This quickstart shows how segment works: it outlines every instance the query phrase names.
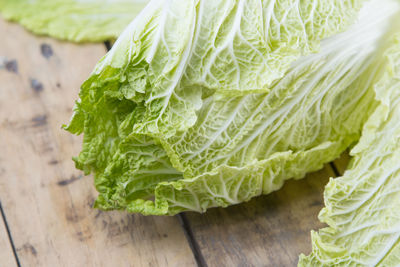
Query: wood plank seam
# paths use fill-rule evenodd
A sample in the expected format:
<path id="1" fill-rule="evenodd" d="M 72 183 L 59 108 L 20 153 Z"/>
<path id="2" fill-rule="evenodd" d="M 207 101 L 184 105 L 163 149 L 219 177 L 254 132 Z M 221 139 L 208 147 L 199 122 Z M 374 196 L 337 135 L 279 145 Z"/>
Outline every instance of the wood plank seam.
<path id="1" fill-rule="evenodd" d="M 110 41 L 105 41 L 104 44 L 108 52 L 109 51 L 110 51 L 112 47 L 112 45 Z"/>
<path id="2" fill-rule="evenodd" d="M 335 178 L 340 176 L 342 175 L 339 171 L 334 162 L 330 162 L 330 166 L 336 177 Z"/>
<path id="3" fill-rule="evenodd" d="M 181 213 L 176 215 L 181 224 L 182 227 L 187 240 L 192 251 L 194 257 L 196 261 L 198 267 L 206 267 L 208 266 L 201 251 L 200 247 L 194 235 L 189 222 L 186 217 L 185 213 Z"/>
<path id="4" fill-rule="evenodd" d="M 21 266 L 16 249 L 13 241 L 11 233 L 6 217 L 5 213 L 2 206 L 1 201 L 0 202 L 0 210 L 3 222 L 5 226 L 9 240 L 14 256 L 16 262 L 18 267 L 22 267 Z"/>

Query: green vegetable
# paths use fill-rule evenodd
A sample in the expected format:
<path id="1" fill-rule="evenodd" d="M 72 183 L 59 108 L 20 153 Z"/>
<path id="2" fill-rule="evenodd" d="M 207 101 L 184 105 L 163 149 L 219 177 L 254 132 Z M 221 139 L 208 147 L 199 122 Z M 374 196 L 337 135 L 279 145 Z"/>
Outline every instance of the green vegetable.
<path id="1" fill-rule="evenodd" d="M 83 151 L 74 159 L 78 168 L 95 174 L 95 185 L 100 194 L 94 206 L 106 210 L 119 209 L 146 214 L 171 215 L 188 210 L 202 212 L 211 207 L 232 205 L 279 189 L 288 178 L 301 178 L 308 172 L 316 170 L 337 157 L 347 148 L 359 141 L 351 151 L 353 158 L 350 167 L 342 177 L 330 180 L 325 191 L 325 206 L 318 218 L 330 226 L 312 234 L 313 250 L 309 256 L 301 255 L 298 266 L 397 266 L 400 261 L 400 30 L 400 0 L 316 0 L 312 1 L 208 0 L 151 1 L 132 23 L 128 23 L 147 5 L 147 0 L 0 0 L 0 11 L 6 19 L 17 21 L 33 32 L 78 42 L 114 39 L 127 27 L 108 54 L 102 58 L 89 78 L 84 82 L 70 123 L 64 128 L 75 134 L 84 134 Z"/>
<path id="2" fill-rule="evenodd" d="M 353 158 L 349 169 L 345 172 L 344 176 L 336 179 L 331 179 L 326 187 L 324 197 L 326 206 L 319 215 L 321 221 L 326 223 L 330 226 L 317 232 L 312 232 L 313 250 L 310 256 L 301 255 L 299 266 L 398 266 L 400 262 L 400 132 L 400 34 L 397 34 L 392 40 L 390 45 L 382 58 L 382 67 L 385 72 L 375 87 L 376 94 L 380 104 L 365 125 L 362 136 L 359 142 L 351 151 Z M 400 28 L 399 22 L 396 29 Z"/>
<path id="3" fill-rule="evenodd" d="M 103 41 L 117 38 L 122 31 L 143 8 L 147 4 L 148 0 L 0 0 L 0 11 L 2 16 L 6 19 L 18 22 L 34 33 L 48 35 L 59 39 L 80 42 L 84 42 L 88 41 L 92 42 Z"/>
<path id="4" fill-rule="evenodd" d="M 231 205 L 279 189 L 287 178 L 302 178 L 306 172 L 316 170 L 335 158 L 350 145 L 358 140 L 363 125 L 376 106 L 374 85 L 381 77 L 379 62 L 379 47 L 397 10 L 396 2 L 390 0 L 368 2 L 358 18 L 362 1 L 314 1 L 304 2 L 282 1 L 212 1 L 152 1 L 119 38 L 111 51 L 99 62 L 91 76 L 82 86 L 72 120 L 66 129 L 75 134 L 84 133 L 83 150 L 75 160 L 78 168 L 95 173 L 95 185 L 100 194 L 95 205 L 103 209 L 124 209 L 145 214 L 174 214 L 185 210 L 204 211 L 210 207 Z M 347 29 L 346 33 L 336 34 Z M 358 19 L 357 23 L 348 29 Z"/>

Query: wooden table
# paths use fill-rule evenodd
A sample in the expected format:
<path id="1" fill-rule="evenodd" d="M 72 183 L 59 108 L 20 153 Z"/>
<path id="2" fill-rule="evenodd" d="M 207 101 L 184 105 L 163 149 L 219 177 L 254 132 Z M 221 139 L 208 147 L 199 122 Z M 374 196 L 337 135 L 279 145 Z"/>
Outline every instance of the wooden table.
<path id="1" fill-rule="evenodd" d="M 19 26 L 0 19 L 0 123 L 0 201 L 1 205 L 0 236 L 0 266 L 258 266 L 296 266 L 299 252 L 310 253 L 310 230 L 322 227 L 316 216 L 323 205 L 322 191 L 329 178 L 342 172 L 348 161 L 346 156 L 299 181 L 289 181 L 282 190 L 269 195 L 256 198 L 249 202 L 224 209 L 211 209 L 206 214 L 186 213 L 172 217 L 149 217 L 121 212 L 102 212 L 91 208 L 96 194 L 91 176 L 83 177 L 81 172 L 74 168 L 71 157 L 80 151 L 81 139 L 62 130 L 59 126 L 69 120 L 73 103 L 77 96 L 80 84 L 88 76 L 95 64 L 106 53 L 106 46 L 102 44 L 78 45 L 32 35 Z"/>

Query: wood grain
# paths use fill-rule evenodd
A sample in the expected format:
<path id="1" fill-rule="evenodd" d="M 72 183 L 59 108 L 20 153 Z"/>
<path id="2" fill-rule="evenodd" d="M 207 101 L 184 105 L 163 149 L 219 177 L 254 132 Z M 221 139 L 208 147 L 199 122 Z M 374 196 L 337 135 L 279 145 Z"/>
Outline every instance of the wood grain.
<path id="1" fill-rule="evenodd" d="M 282 189 L 269 195 L 256 198 L 247 203 L 222 209 L 218 208 L 209 210 L 206 214 L 186 213 L 195 239 L 203 257 L 208 266 L 297 266 L 298 254 L 311 252 L 310 229 L 316 230 L 324 226 L 318 219 L 317 215 L 323 206 L 323 198 L 322 193 L 325 185 L 330 177 L 335 175 L 328 164 L 321 171 L 310 174 L 304 179 L 296 181 L 292 180 L 288 181 Z"/>
<path id="2" fill-rule="evenodd" d="M 12 250 L 11 243 L 10 243 L 7 231 L 6 226 L 3 219 L 1 215 L 0 217 L 0 265 L 3 266 L 15 267 L 17 264 Z"/>
<path id="3" fill-rule="evenodd" d="M 82 173 L 74 169 L 71 158 L 79 152 L 81 145 L 81 139 L 61 130 L 60 126 L 69 120 L 73 103 L 77 95 L 79 86 L 91 71 L 94 65 L 105 52 L 104 45 L 78 45 L 62 43 L 46 38 L 38 38 L 26 32 L 20 26 L 0 21 L 0 36 L 4 37 L 0 45 L 0 59 L 2 67 L 0 73 L 0 196 L 21 265 L 27 266 L 195 266 L 194 258 L 187 241 L 176 217 L 147 217 L 117 212 L 101 212 L 93 209 L 92 205 L 96 194 L 93 187 L 92 177 L 82 177 Z M 1 243 L 0 251 L 4 249 Z"/>

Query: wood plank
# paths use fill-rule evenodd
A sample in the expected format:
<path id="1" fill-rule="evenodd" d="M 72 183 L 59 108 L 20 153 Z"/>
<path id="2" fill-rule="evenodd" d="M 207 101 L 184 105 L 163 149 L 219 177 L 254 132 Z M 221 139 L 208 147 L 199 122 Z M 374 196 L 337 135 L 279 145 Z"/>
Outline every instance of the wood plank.
<path id="1" fill-rule="evenodd" d="M 318 219 L 317 215 L 323 206 L 323 198 L 322 193 L 325 185 L 334 174 L 328 163 L 323 170 L 310 174 L 304 179 L 296 181 L 291 180 L 286 183 L 282 189 L 269 195 L 258 197 L 246 203 L 222 209 L 218 208 L 209 210 L 206 214 L 186 213 L 187 218 L 192 229 L 193 235 L 204 259 L 209 266 L 297 266 L 298 254 L 303 253 L 308 254 L 311 250 L 310 229 L 316 230 L 324 226 Z"/>
<path id="2" fill-rule="evenodd" d="M 104 45 L 78 45 L 63 43 L 47 38 L 38 38 L 26 32 L 18 25 L 8 23 L 0 20 L 0 36 L 4 37 L 0 45 L 0 56 L 3 67 L 0 71 L 0 193 L 14 242 L 22 266 L 194 266 L 195 261 L 182 229 L 176 217 L 147 217 L 117 212 L 102 212 L 92 209 L 95 194 L 92 177 L 82 177 L 82 173 L 74 168 L 71 157 L 79 152 L 82 138 L 73 136 L 60 128 L 62 123 L 68 122 L 74 101 L 81 83 L 90 73 L 95 63 L 105 52 Z"/>
<path id="3" fill-rule="evenodd" d="M 0 216 L 0 262 L 2 266 L 7 266 L 12 267 L 17 266 L 16 260 L 14 256 L 11 244 L 8 235 L 5 223 L 1 215 Z"/>

